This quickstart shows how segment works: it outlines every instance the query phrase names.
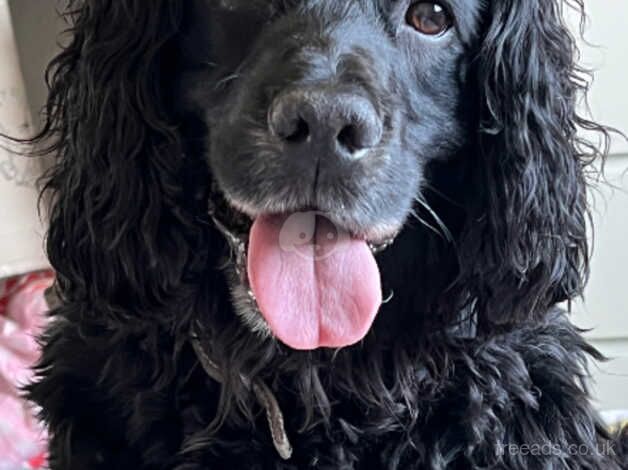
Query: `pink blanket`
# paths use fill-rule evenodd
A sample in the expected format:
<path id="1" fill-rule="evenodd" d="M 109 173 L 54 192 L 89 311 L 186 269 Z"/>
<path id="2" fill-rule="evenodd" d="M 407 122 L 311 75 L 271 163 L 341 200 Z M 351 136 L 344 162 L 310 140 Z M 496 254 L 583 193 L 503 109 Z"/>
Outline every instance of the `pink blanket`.
<path id="1" fill-rule="evenodd" d="M 35 411 L 20 396 L 19 387 L 28 382 L 32 376 L 30 368 L 37 360 L 39 352 L 35 338 L 40 331 L 45 320 L 43 315 L 47 309 L 43 294 L 46 288 L 52 284 L 53 276 L 48 271 L 0 281 L 0 470 L 31 469 L 42 468 L 45 463 L 45 433 L 43 428 L 34 417 Z"/>

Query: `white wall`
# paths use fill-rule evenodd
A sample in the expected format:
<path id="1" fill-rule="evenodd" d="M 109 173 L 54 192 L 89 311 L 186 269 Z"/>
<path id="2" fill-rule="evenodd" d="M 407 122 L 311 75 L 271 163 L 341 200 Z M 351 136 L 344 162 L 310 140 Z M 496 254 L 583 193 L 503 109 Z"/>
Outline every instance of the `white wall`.
<path id="1" fill-rule="evenodd" d="M 591 95 L 591 108 L 595 118 L 624 132 L 628 131 L 628 94 L 626 87 L 628 76 L 628 3 L 624 0 L 609 1 L 591 0 L 585 1 L 588 17 L 585 34 L 586 43 L 581 41 L 582 59 L 582 64 L 589 68 L 595 70 L 595 80 Z M 613 141 L 613 153 L 628 153 L 628 140 L 616 135 Z"/>
<path id="2" fill-rule="evenodd" d="M 594 328 L 587 335 L 600 350 L 612 359 L 609 363 L 593 365 L 596 393 L 600 407 L 605 409 L 628 408 L 628 143 L 622 136 L 615 136 L 605 172 L 609 184 L 599 184 L 590 196 L 594 211 L 594 254 L 592 262 L 592 276 L 583 301 L 574 305 L 574 321 L 583 327 Z M 602 1 L 594 0 L 586 2 L 589 18 L 585 34 L 586 43 L 581 43 L 583 65 L 595 69 L 595 79 L 590 101 L 593 117 L 624 132 L 628 132 L 628 1 Z"/>
<path id="3" fill-rule="evenodd" d="M 9 0 L 9 4 L 15 37 L 20 58 L 22 72 L 27 89 L 31 111 L 35 124 L 39 124 L 39 113 L 45 102 L 47 93 L 43 72 L 47 65 L 58 50 L 59 32 L 65 28 L 63 21 L 56 13 L 61 7 L 62 0 Z"/>
<path id="4" fill-rule="evenodd" d="M 0 140 L 0 278 L 45 267 L 46 263 L 42 243 L 43 227 L 37 215 L 37 193 L 33 183 L 41 169 L 36 160 L 21 158 L 6 149 L 8 143 L 4 140 Z M 27 96 L 15 41 L 14 31 L 6 0 L 0 0 L 0 132 L 15 136 L 24 137 L 32 132 L 31 119 L 27 103 Z"/>

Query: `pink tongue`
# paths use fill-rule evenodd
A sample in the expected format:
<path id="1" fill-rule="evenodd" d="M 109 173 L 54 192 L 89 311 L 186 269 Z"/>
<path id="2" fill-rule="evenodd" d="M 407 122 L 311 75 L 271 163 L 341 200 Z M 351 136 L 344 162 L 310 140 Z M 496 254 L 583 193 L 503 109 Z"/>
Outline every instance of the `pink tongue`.
<path id="1" fill-rule="evenodd" d="M 366 242 L 354 239 L 336 229 L 330 221 L 323 216 L 309 212 L 293 214 L 289 216 L 262 216 L 255 221 L 250 232 L 248 259 L 248 277 L 259 307 L 266 321 L 277 338 L 294 349 L 310 350 L 322 347 L 338 348 L 354 344 L 363 338 L 370 328 L 382 301 L 379 271 L 374 258 Z"/>

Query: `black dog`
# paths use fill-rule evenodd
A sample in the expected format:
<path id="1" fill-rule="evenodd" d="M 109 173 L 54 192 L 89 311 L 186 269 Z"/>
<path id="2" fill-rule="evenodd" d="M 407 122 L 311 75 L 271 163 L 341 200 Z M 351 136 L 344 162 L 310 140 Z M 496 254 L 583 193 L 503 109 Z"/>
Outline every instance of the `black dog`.
<path id="1" fill-rule="evenodd" d="M 576 102 L 587 90 L 587 81 L 575 64 L 576 46 L 562 20 L 563 1 L 555 0 L 174 0 L 74 0 L 69 5 L 72 40 L 51 65 L 47 125 L 36 139 L 59 157 L 45 184 L 51 199 L 48 254 L 58 275 L 57 298 L 36 380 L 27 390 L 50 428 L 51 469 L 606 469 L 622 469 L 619 444 L 612 440 L 589 403 L 585 382 L 587 357 L 601 358 L 555 306 L 581 293 L 588 269 L 586 175 L 589 163 L 603 153 L 577 135 L 581 127 L 607 135 L 607 129 L 576 114 Z"/>

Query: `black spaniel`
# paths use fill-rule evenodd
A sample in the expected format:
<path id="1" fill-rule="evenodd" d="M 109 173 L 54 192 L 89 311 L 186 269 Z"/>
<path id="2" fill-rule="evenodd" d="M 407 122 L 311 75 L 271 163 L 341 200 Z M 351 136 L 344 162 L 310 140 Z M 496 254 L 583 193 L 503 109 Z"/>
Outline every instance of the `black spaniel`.
<path id="1" fill-rule="evenodd" d="M 50 202 L 47 250 L 58 279 L 36 380 L 26 389 L 50 429 L 50 466 L 52 470 L 429 469 L 621 469 L 621 442 L 609 434 L 589 402 L 587 358 L 601 359 L 557 305 L 581 294 L 588 270 L 586 189 L 592 161 L 606 152 L 582 138 L 579 130 L 597 131 L 605 143 L 609 130 L 578 115 L 577 104 L 588 90 L 588 77 L 577 65 L 577 48 L 562 16 L 568 6 L 582 13 L 583 0 L 68 0 L 68 44 L 49 66 L 45 129 L 32 140 L 57 156 L 42 193 Z"/>

